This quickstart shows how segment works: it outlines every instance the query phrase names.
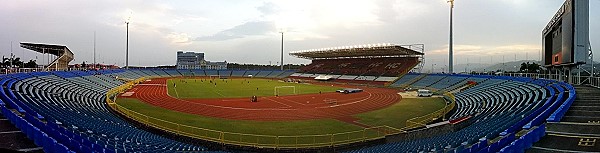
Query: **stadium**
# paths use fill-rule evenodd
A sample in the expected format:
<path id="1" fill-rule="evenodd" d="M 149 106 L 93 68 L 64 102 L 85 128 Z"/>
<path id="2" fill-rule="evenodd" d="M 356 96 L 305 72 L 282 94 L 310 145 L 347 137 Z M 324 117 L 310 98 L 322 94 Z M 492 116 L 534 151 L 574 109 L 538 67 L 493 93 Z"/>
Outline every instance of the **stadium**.
<path id="1" fill-rule="evenodd" d="M 589 46 L 582 51 L 579 47 L 581 42 L 589 44 L 589 40 L 577 38 L 588 36 L 580 31 L 569 32 L 555 29 L 570 26 L 581 28 L 579 22 L 555 22 L 568 15 L 559 11 L 557 19 L 553 19 L 544 30 L 544 65 L 548 73 L 423 73 L 425 44 L 402 45 L 385 43 L 290 51 L 289 56 L 312 61 L 298 69 L 283 70 L 283 53 L 281 69 L 189 69 L 163 68 L 69 69 L 69 64 L 74 58 L 74 52 L 63 45 L 24 42 L 20 44 L 22 48 L 36 52 L 53 55 L 53 59 L 40 69 L 0 75 L 0 102 L 2 129 L 15 131 L 1 134 L 19 133 L 0 146 L 27 146 L 40 149 L 10 151 L 59 153 L 74 152 L 118 153 L 127 152 L 382 152 L 600 152 L 600 145 L 594 145 L 600 134 L 598 126 L 600 79 L 593 74 L 584 77 L 578 66 L 585 64 Z M 564 8 L 582 8 L 581 0 L 566 0 Z M 557 31 L 571 39 L 567 45 L 557 44 Z M 419 91 L 431 91 L 432 95 L 420 97 Z M 555 51 L 569 45 L 570 50 Z M 578 19 L 587 17 L 573 16 Z"/>

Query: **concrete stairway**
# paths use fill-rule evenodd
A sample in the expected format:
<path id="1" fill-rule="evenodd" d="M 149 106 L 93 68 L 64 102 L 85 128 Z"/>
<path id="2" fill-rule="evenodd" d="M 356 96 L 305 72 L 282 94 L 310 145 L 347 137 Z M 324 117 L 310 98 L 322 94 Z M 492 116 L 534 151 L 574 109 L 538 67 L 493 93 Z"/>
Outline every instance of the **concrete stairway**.
<path id="1" fill-rule="evenodd" d="M 542 137 L 538 142 L 534 144 L 532 148 L 526 151 L 535 153 L 542 152 L 600 152 L 600 89 L 584 86 L 575 86 L 576 92 L 576 99 L 560 122 L 556 123 L 547 123 L 547 127 L 546 136 Z"/>
<path id="2" fill-rule="evenodd" d="M 17 128 L 7 119 L 0 113 L 0 152 L 17 152 L 15 151 L 22 152 L 44 152 L 41 147 L 36 146 L 32 141 L 28 139 L 24 133 L 23 133 Z"/>

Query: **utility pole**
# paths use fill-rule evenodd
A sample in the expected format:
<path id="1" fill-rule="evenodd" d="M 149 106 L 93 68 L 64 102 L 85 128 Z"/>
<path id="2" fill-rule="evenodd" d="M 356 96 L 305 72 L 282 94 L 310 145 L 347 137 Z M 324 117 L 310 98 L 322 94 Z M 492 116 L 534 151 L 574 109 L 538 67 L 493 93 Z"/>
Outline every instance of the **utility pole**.
<path id="1" fill-rule="evenodd" d="M 284 68 L 283 56 L 284 52 L 284 33 L 283 31 L 279 32 L 281 33 L 281 69 L 283 72 Z"/>
<path id="2" fill-rule="evenodd" d="M 96 69 L 96 31 L 94 31 L 94 37 L 93 52 L 93 68 Z"/>
<path id="3" fill-rule="evenodd" d="M 132 12 L 130 12 L 130 14 L 126 21 L 126 55 L 125 68 L 128 69 L 129 69 L 128 61 L 128 57 L 129 53 L 128 52 L 129 48 L 128 39 L 128 28 L 130 21 Z"/>
<path id="4" fill-rule="evenodd" d="M 10 68 L 9 68 L 11 71 L 12 73 L 13 61 L 13 41 L 11 41 L 10 46 L 11 46 L 10 51 L 11 52 L 10 59 Z"/>
<path id="5" fill-rule="evenodd" d="M 128 45 L 129 47 L 128 40 L 128 29 L 129 21 L 127 21 L 126 24 L 126 59 L 125 68 L 128 69 L 129 69 L 128 60 L 128 48 L 129 50 Z"/>

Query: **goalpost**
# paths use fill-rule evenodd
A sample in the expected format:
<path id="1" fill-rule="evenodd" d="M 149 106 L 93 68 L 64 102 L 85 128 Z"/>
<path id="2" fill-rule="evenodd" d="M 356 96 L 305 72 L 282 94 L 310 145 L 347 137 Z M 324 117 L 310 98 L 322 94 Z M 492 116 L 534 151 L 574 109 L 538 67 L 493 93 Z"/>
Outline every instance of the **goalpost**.
<path id="1" fill-rule="evenodd" d="M 220 75 L 209 75 L 209 78 L 210 80 L 219 79 L 221 78 Z"/>
<path id="2" fill-rule="evenodd" d="M 276 96 L 283 95 L 294 95 L 296 94 L 296 90 L 295 86 L 278 86 L 274 87 L 274 95 L 278 95 Z"/>

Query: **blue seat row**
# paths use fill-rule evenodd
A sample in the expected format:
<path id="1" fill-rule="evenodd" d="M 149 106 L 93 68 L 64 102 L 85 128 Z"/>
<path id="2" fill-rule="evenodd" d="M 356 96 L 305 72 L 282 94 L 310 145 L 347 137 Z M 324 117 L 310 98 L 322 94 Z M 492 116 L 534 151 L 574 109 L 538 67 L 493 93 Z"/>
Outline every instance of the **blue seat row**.
<path id="1" fill-rule="evenodd" d="M 549 80 L 503 76 L 458 75 L 440 74 L 429 75 L 410 85 L 416 87 L 443 88 L 439 90 L 449 91 L 463 85 L 468 81 L 477 81 L 477 85 L 460 92 L 454 93 L 457 106 L 455 112 L 449 119 L 458 119 L 470 116 L 474 123 L 458 131 L 433 137 L 402 142 L 390 143 L 356 150 L 351 152 L 477 152 L 491 152 L 521 150 L 526 149 L 521 147 L 528 147 L 543 135 L 545 128 L 545 121 L 559 120 L 574 98 L 575 94 L 572 86 L 568 84 Z M 405 84 L 422 74 L 407 74 L 392 85 Z M 527 131 L 526 135 L 516 138 L 516 132 Z M 498 140 L 490 143 L 491 139 Z"/>

